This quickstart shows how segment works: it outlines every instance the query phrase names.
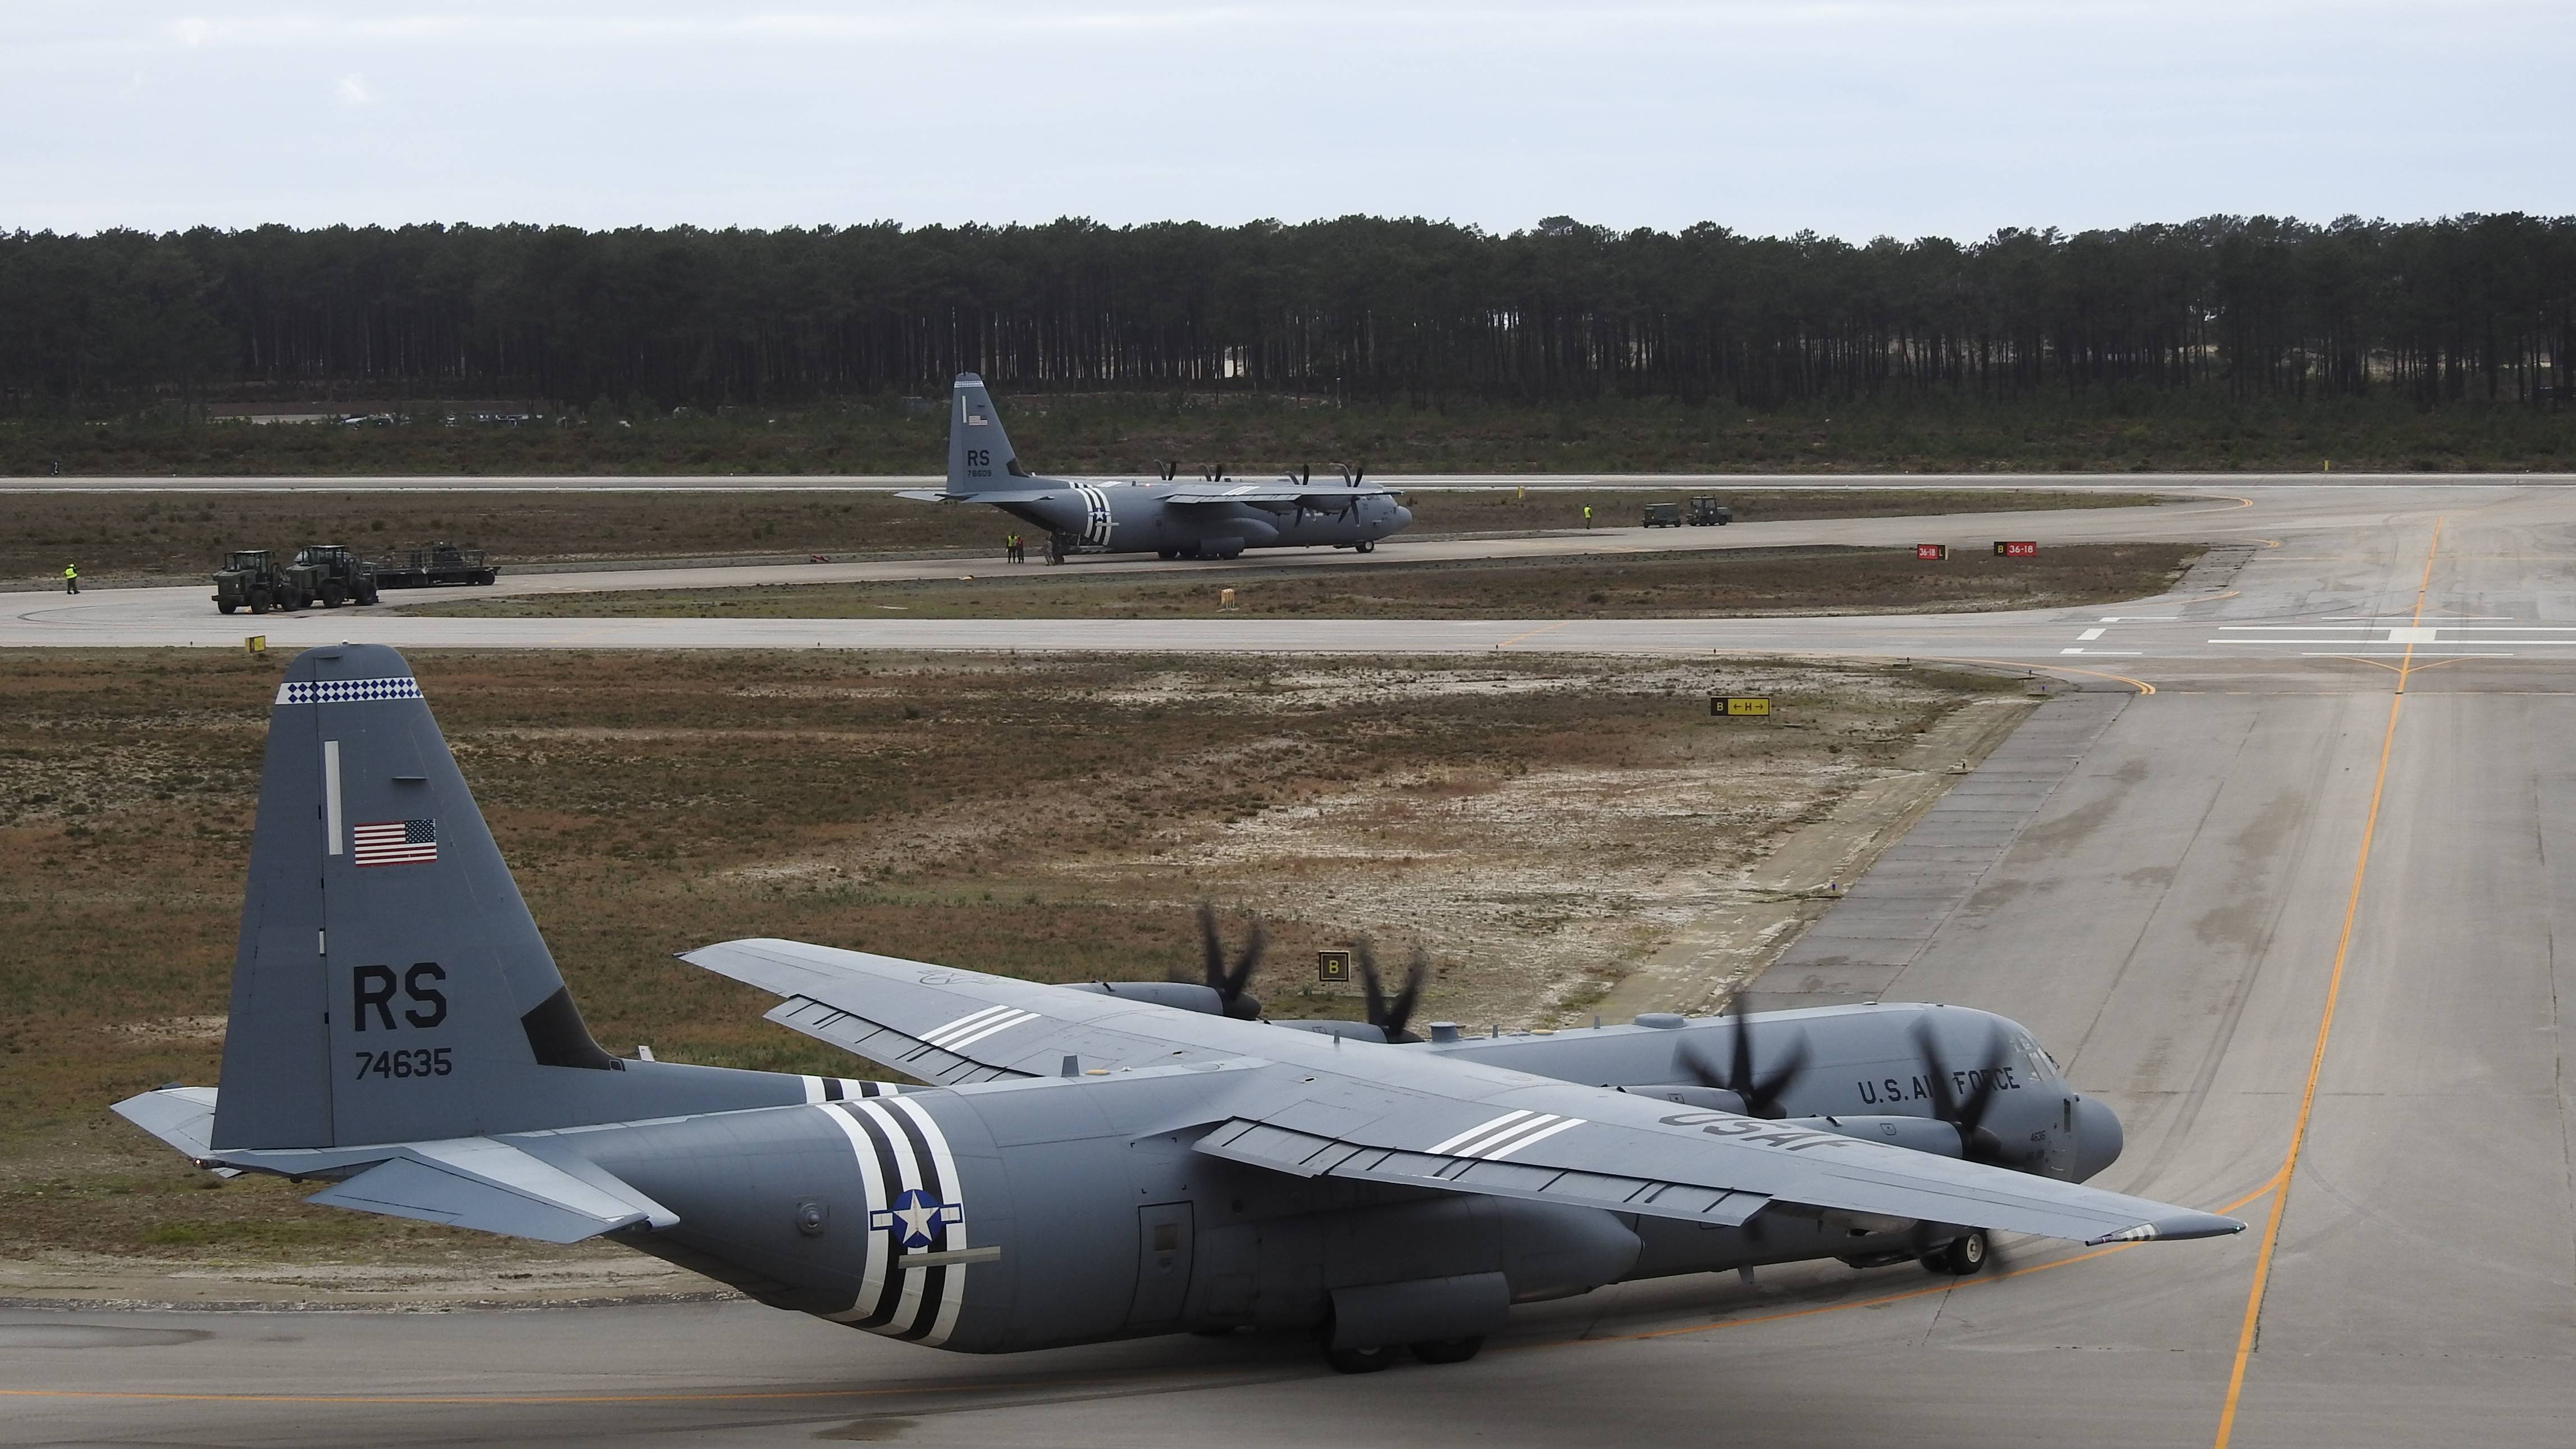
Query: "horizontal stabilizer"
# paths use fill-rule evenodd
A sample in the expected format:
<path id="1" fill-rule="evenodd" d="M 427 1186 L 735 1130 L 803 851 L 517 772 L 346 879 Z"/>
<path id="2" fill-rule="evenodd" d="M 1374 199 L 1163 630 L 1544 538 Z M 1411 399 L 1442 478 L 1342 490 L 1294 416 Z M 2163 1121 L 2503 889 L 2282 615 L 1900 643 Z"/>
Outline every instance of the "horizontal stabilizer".
<path id="1" fill-rule="evenodd" d="M 515 1147 L 484 1137 L 405 1145 L 402 1156 L 378 1165 L 307 1199 L 314 1203 L 564 1244 L 640 1223 L 663 1229 L 678 1223 L 676 1214 L 587 1162 L 580 1177 Z"/>
<path id="2" fill-rule="evenodd" d="M 210 1140 L 218 1096 L 215 1087 L 166 1087 L 115 1103 L 114 1112 L 197 1163 L 211 1160 Z M 239 1176 L 239 1169 L 218 1167 L 211 1169 L 224 1177 Z"/>
<path id="3" fill-rule="evenodd" d="M 893 496 L 917 501 L 938 502 L 967 502 L 987 504 L 1020 504 L 1050 501 L 1063 494 L 1062 488 L 994 490 L 969 493 L 949 493 L 926 490 L 900 490 Z"/>

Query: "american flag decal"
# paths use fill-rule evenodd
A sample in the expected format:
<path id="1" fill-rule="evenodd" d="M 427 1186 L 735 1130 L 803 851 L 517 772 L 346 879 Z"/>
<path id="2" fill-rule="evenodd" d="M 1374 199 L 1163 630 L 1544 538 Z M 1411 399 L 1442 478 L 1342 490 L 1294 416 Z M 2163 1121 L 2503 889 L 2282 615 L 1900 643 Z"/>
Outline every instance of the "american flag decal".
<path id="1" fill-rule="evenodd" d="M 360 867 L 381 866 L 434 862 L 437 857 L 436 828 L 433 818 L 401 821 L 357 824 L 352 829 L 353 864 Z"/>

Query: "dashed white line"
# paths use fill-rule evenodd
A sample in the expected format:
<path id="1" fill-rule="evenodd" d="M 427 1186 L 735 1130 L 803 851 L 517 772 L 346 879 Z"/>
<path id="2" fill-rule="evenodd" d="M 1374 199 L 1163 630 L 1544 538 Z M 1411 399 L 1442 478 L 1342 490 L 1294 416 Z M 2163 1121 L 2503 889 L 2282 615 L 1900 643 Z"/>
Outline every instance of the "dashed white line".
<path id="1" fill-rule="evenodd" d="M 2089 641 L 2101 638 L 2107 631 L 2102 627 L 2094 627 L 2082 631 L 2078 636 L 2079 641 Z"/>

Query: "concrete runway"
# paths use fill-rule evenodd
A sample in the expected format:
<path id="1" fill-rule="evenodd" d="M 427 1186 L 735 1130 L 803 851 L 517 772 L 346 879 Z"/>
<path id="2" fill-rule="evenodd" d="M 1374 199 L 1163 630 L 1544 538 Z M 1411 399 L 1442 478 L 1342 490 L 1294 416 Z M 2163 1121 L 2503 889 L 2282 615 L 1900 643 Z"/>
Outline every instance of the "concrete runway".
<path id="1" fill-rule="evenodd" d="M 2043 707 L 2029 729 L 2058 729 L 2070 768 L 1998 750 L 1989 797 L 2017 797 L 1991 839 L 1959 839 L 1960 872 L 1892 851 L 1919 883 L 1856 891 L 1851 905 L 1897 922 L 1853 989 L 1992 1007 L 2021 1019 L 2128 1123 L 2129 1150 L 2101 1184 L 2246 1216 L 2256 1230 L 2229 1240 L 2090 1251 L 2038 1240 L 2008 1245 L 2004 1271 L 1950 1286 L 1911 1270 L 1768 1269 L 1751 1289 L 1728 1277 L 1636 1285 L 1529 1310 L 1475 1363 L 1342 1379 L 1292 1341 L 1168 1339 L 998 1360 L 958 1359 L 739 1304 L 424 1315 L 0 1313 L 0 1442 L 166 1444 L 603 1443 L 671 1435 L 714 1446 L 849 1440 L 978 1446 L 1418 1444 L 1825 1445 L 2557 1445 L 2576 1437 L 2576 1125 L 2565 1043 L 2576 965 L 2555 955 L 2558 912 L 2576 913 L 2576 677 L 2576 492 L 2489 486 L 2259 489 L 2229 513 L 2164 509 L 2124 522 L 2250 546 L 2224 587 L 2146 605 L 2041 615 L 1579 624 L 938 625 L 865 627 L 831 642 L 912 647 L 1633 648 L 1953 655 L 2019 661 L 2125 697 Z M 649 644 L 643 630 L 583 638 L 436 633 L 464 621 L 394 620 L 433 642 Z M 21 617 L 7 641 L 96 642 L 170 626 L 143 619 L 86 630 Z M 737 625 L 660 624 L 692 644 L 760 642 Z M 1808 952 L 1797 987 L 1833 992 L 1831 955 Z M 2060 539 L 2124 519 L 2051 514 Z M 1953 538 L 2007 536 L 1967 519 Z"/>

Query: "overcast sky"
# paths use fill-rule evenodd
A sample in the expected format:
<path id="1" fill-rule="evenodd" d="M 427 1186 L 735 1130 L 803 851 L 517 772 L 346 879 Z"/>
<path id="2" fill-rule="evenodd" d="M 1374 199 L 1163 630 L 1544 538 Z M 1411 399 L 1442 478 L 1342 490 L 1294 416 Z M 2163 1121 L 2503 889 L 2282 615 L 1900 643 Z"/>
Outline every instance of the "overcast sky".
<path id="1" fill-rule="evenodd" d="M 2465 211 L 2576 212 L 2572 0 L 2162 0 L 2132 4 L 2071 0 L 1722 0 L 1709 4 L 1403 3 L 1201 4 L 1159 0 L 738 6 L 670 0 L 379 0 L 366 4 L 165 3 L 161 0 L 0 0 L 0 227 L 59 230 L 439 221 L 772 226 L 823 223 L 1308 219 L 1350 213 L 1422 215 L 1514 231 L 1555 213 L 1618 228 L 1715 222 L 1753 233 L 1979 237 L 2005 225 L 2083 228 L 2229 212 L 2406 219 Z"/>

